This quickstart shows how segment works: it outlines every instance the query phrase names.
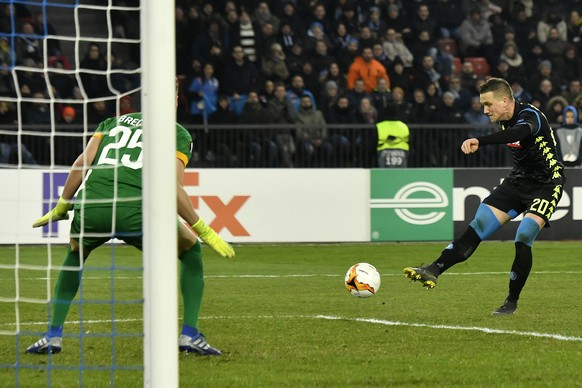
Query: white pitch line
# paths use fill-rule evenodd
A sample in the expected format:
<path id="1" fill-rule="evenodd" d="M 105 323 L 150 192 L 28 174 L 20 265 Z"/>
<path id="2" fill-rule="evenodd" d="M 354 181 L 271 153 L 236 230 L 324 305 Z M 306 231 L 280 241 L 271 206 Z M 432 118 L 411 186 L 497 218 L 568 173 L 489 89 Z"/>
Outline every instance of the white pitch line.
<path id="1" fill-rule="evenodd" d="M 345 274 L 288 274 L 284 275 L 270 274 L 237 274 L 233 275 L 208 275 L 204 278 L 211 279 L 246 278 L 251 279 L 282 278 L 299 278 L 322 277 L 343 277 Z M 497 272 L 448 272 L 443 275 L 447 276 L 470 276 L 493 275 L 508 275 L 510 272 L 501 271 Z M 533 271 L 529 274 L 547 275 L 576 274 L 582 274 L 582 271 Z M 83 280 L 104 280 L 111 279 L 111 276 L 83 276 Z M 142 279 L 142 276 L 113 276 L 114 280 Z M 393 277 L 400 277 L 405 276 L 401 273 L 384 273 L 380 276 Z M 20 278 L 21 281 L 31 280 L 48 280 L 48 277 L 35 277 L 31 278 Z M 55 280 L 56 276 L 51 278 L 51 280 Z"/>
<path id="2" fill-rule="evenodd" d="M 426 328 L 440 330 L 475 331 L 490 334 L 510 335 L 552 339 L 561 341 L 582 342 L 582 337 L 576 336 L 570 336 L 559 334 L 528 331 L 508 330 L 490 328 L 473 326 L 437 325 L 431 324 L 383 320 L 374 318 L 356 318 L 322 315 L 264 315 L 252 316 L 249 315 L 245 316 L 217 316 L 199 317 L 203 320 L 227 320 L 250 319 L 270 319 L 274 320 L 281 319 L 309 319 L 336 320 L 367 323 L 389 326 L 396 326 Z M 20 323 L 20 326 L 46 326 L 48 322 L 28 322 L 26 323 Z M 82 322 L 85 324 L 112 323 L 112 320 L 87 320 Z M 123 319 L 115 320 L 115 323 L 136 322 L 141 322 L 142 319 Z M 66 325 L 75 324 L 80 324 L 80 321 L 67 321 Z M 1 324 L 1 326 L 16 326 L 16 323 Z"/>

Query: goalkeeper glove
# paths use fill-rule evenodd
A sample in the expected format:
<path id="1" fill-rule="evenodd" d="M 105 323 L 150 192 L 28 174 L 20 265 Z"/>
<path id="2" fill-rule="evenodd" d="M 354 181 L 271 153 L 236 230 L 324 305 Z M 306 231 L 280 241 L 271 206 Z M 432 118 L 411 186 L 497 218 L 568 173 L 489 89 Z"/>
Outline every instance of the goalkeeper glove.
<path id="1" fill-rule="evenodd" d="M 224 257 L 228 257 L 231 258 L 235 256 L 235 252 L 233 248 L 225 241 L 212 229 L 200 218 L 192 227 L 199 237 L 203 241 L 219 254 Z"/>
<path id="2" fill-rule="evenodd" d="M 55 207 L 43 216 L 34 222 L 32 226 L 34 228 L 46 225 L 51 222 L 59 221 L 65 219 L 69 219 L 68 211 L 73 208 L 73 204 L 68 202 L 64 198 L 60 197 Z"/>

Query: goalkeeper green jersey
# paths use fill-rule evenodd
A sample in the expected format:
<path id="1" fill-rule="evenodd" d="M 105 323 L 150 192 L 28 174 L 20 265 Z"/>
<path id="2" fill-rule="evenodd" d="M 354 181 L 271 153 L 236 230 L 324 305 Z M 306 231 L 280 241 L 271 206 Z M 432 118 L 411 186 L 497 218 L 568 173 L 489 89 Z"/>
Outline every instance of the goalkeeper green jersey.
<path id="1" fill-rule="evenodd" d="M 111 118 L 100 123 L 93 136 L 99 137 L 101 142 L 90 172 L 87 175 L 78 196 L 77 202 L 87 207 L 111 206 L 114 201 L 120 206 L 142 207 L 142 160 L 143 156 L 142 137 L 142 113 L 138 112 Z M 176 155 L 186 166 L 191 156 L 192 148 L 192 138 L 188 131 L 180 124 L 176 124 L 176 136 L 177 142 Z"/>

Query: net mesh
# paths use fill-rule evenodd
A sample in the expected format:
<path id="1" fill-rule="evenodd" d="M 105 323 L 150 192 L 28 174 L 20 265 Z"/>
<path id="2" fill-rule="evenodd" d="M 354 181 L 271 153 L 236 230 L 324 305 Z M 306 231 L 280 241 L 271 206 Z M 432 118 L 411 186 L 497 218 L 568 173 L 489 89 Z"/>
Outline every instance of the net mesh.
<path id="1" fill-rule="evenodd" d="M 97 124 L 106 118 L 139 110 L 140 68 L 139 0 L 77 1 L 70 0 L 40 1 L 0 1 L 0 163 L 5 188 L 0 196 L 6 207 L 0 214 L 4 222 L 0 232 L 0 257 L 0 339 L 3 351 L 0 367 L 15 371 L 2 385 L 15 386 L 31 386 L 45 377 L 47 386 L 98 386 L 141 381 L 143 365 L 142 344 L 142 266 L 140 258 L 129 248 L 113 244 L 100 248 L 82 268 L 68 268 L 83 273 L 81 285 L 68 315 L 63 336 L 63 354 L 36 357 L 23 352 L 45 333 L 51 313 L 51 299 L 68 241 L 69 223 L 53 223 L 41 229 L 31 229 L 30 224 L 53 207 L 61 194 L 69 167 L 84 148 Z"/>

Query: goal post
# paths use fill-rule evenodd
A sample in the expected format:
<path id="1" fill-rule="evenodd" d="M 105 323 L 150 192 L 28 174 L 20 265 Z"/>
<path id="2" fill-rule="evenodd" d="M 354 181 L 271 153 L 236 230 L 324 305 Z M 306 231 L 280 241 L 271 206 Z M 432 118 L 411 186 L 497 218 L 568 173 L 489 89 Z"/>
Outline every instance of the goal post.
<path id="1" fill-rule="evenodd" d="M 144 303 L 144 387 L 178 387 L 178 353 L 177 349 L 178 327 L 177 277 L 176 176 L 176 119 L 174 2 L 168 3 L 157 0 L 142 0 L 141 15 L 141 47 L 143 134 L 144 151 L 143 190 Z"/>

